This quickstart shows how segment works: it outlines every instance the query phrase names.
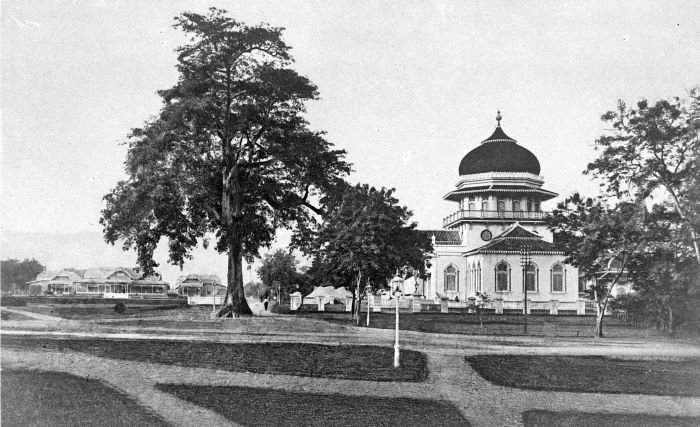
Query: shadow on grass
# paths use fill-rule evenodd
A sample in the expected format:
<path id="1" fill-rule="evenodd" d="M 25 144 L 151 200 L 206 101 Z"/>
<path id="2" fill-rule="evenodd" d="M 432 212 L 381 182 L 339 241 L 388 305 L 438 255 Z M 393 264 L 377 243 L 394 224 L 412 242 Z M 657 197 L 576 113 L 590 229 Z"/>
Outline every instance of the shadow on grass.
<path id="1" fill-rule="evenodd" d="M 612 426 L 621 427 L 625 426 L 646 427 L 676 426 L 685 427 L 692 427 L 700 425 L 700 418 L 690 417 L 663 416 L 639 414 L 621 414 L 570 412 L 555 412 L 539 410 L 531 410 L 523 413 L 523 420 L 526 427 L 548 427 L 552 426 L 593 427 L 605 427 Z"/>
<path id="2" fill-rule="evenodd" d="M 2 391 L 1 410 L 1 421 L 3 426 L 39 426 L 43 425 L 76 426 L 86 425 L 123 426 L 168 426 L 164 420 L 138 404 L 131 398 L 99 381 L 83 378 L 66 373 L 3 369 L 1 380 Z"/>
<path id="3" fill-rule="evenodd" d="M 685 396 L 700 396 L 700 360 L 683 360 L 679 361 L 659 360 L 627 360 L 598 356 L 540 356 L 508 355 L 480 355 L 465 358 L 471 367 L 485 379 L 497 385 L 525 389 L 593 393 L 622 393 L 652 395 Z"/>
<path id="4" fill-rule="evenodd" d="M 13 336 L 1 335 L 0 340 L 2 347 L 56 351 L 76 351 L 99 357 L 199 368 L 207 368 L 238 372 L 248 372 L 264 374 L 277 374 L 340 379 L 383 381 L 424 381 L 427 376 L 427 360 L 423 353 L 407 350 L 401 351 L 401 368 L 393 368 L 393 348 L 370 346 L 331 346 L 316 344 L 292 343 L 227 343 L 154 340 L 59 339 L 24 336 Z"/>
<path id="5" fill-rule="evenodd" d="M 241 425 L 285 426 L 311 425 L 318 426 L 369 426 L 378 425 L 435 426 L 468 426 L 469 424 L 454 407 L 446 402 L 405 398 L 391 398 L 304 393 L 268 389 L 244 387 L 200 386 L 173 384 L 158 384 L 155 388 L 174 395 L 179 398 L 214 411 Z"/>

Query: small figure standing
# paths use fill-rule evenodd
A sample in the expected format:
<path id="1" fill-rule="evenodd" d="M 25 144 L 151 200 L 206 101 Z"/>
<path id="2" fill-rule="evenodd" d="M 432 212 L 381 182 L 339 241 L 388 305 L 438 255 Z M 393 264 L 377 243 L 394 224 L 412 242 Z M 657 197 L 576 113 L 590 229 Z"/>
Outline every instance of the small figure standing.
<path id="1" fill-rule="evenodd" d="M 265 296 L 263 303 L 264 303 L 264 308 L 266 312 L 268 309 L 269 300 L 268 296 Z"/>

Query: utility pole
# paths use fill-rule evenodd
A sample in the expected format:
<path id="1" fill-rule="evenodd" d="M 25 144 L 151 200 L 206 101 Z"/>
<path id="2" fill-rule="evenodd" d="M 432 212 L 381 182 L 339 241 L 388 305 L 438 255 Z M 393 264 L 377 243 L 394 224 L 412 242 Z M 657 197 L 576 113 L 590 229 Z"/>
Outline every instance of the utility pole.
<path id="1" fill-rule="evenodd" d="M 528 289 L 527 276 L 531 261 L 531 255 L 530 248 L 527 244 L 521 247 L 520 252 L 521 263 L 523 270 L 522 269 L 524 296 L 524 334 L 527 334 L 528 314 Z"/>

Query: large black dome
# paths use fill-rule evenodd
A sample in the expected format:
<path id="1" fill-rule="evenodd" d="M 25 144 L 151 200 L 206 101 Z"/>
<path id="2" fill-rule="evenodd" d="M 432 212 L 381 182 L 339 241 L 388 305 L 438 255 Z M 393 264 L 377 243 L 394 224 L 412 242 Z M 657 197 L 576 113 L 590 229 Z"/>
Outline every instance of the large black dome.
<path id="1" fill-rule="evenodd" d="M 489 172 L 528 172 L 539 176 L 540 170 L 540 165 L 538 160 L 532 152 L 517 144 L 515 140 L 507 136 L 500 126 L 500 122 L 495 131 L 488 139 L 484 140 L 480 146 L 474 149 L 464 156 L 459 166 L 459 175 L 465 175 Z"/>

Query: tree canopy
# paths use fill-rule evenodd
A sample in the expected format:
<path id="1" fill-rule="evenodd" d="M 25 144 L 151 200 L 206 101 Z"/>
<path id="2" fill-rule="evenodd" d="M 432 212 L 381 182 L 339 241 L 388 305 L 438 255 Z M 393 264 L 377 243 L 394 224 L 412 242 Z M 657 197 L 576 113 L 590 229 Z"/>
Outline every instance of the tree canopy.
<path id="1" fill-rule="evenodd" d="M 9 259 L 0 261 L 0 266 L 1 288 L 3 292 L 8 292 L 17 289 L 24 289 L 27 282 L 32 281 L 44 270 L 44 266 L 38 261 L 34 259 L 24 259 L 22 262 L 17 259 Z"/>
<path id="2" fill-rule="evenodd" d="M 646 100 L 639 101 L 635 108 L 628 108 L 625 102 L 619 100 L 616 110 L 606 112 L 602 117 L 603 122 L 612 126 L 596 142 L 597 158 L 584 170 L 599 181 L 602 191 L 598 199 L 585 198 L 574 194 L 561 203 L 547 220 L 557 239 L 557 244 L 567 253 L 567 261 L 577 266 L 594 285 L 588 290 L 589 296 L 598 302 L 599 312 L 596 335 L 602 336 L 602 317 L 615 284 L 625 275 L 634 281 L 636 294 L 622 298 L 614 305 L 636 310 L 645 307 L 646 313 L 656 312 L 655 318 L 671 326 L 687 321 L 692 317 L 688 302 L 697 299 L 700 287 L 697 277 L 700 266 L 699 235 L 700 221 L 700 89 L 693 88 L 685 99 L 677 97 L 652 103 Z M 610 271 L 605 264 L 615 257 L 622 265 L 614 271 Z"/>
<path id="3" fill-rule="evenodd" d="M 128 179 L 120 182 L 106 197 L 101 219 L 106 240 L 111 243 L 122 240 L 124 249 L 134 248 L 144 274 L 148 275 L 157 266 L 152 255 L 162 237 L 168 241 L 170 262 L 182 266 L 200 240 L 207 246 L 210 236 L 214 237 L 217 251 L 228 253 L 228 278 L 227 307 L 237 314 L 250 314 L 243 290 L 242 256 L 256 256 L 259 248 L 270 244 L 278 228 L 309 227 L 323 211 L 325 196 L 351 168 L 344 160 L 344 151 L 334 149 L 321 132 L 311 130 L 304 117 L 305 103 L 318 97 L 316 86 L 291 68 L 290 48 L 282 39 L 283 29 L 264 24 L 248 26 L 227 16 L 226 11 L 211 8 L 207 14 L 185 13 L 175 18 L 174 27 L 187 33 L 189 42 L 177 49 L 179 79 L 173 88 L 159 91 L 164 105 L 157 115 L 129 134 L 126 167 Z"/>
<path id="4" fill-rule="evenodd" d="M 293 292 L 293 287 L 300 279 L 301 274 L 297 272 L 297 260 L 291 252 L 282 249 L 278 249 L 273 252 L 266 254 L 262 260 L 262 265 L 258 268 L 257 272 L 263 284 L 267 287 L 275 290 L 275 292 L 280 291 L 281 294 L 286 294 Z M 282 299 L 282 295 L 278 295 L 278 298 Z"/>
<path id="5" fill-rule="evenodd" d="M 315 255 L 317 268 L 336 278 L 335 285 L 356 288 L 355 296 L 368 284 L 375 288 L 386 283 L 396 270 L 408 266 L 422 270 L 425 264 L 427 253 L 432 252 L 432 243 L 426 235 L 416 230 L 416 224 L 410 221 L 412 213 L 393 196 L 394 190 L 359 184 L 355 186 L 346 185 L 329 203 L 329 212 L 320 228 L 306 247 L 309 252 Z"/>
<path id="6" fill-rule="evenodd" d="M 596 177 L 607 194 L 622 199 L 645 200 L 657 189 L 663 190 L 662 198 L 667 199 L 677 212 L 684 229 L 681 236 L 694 248 L 696 263 L 700 263 L 700 89 L 696 87 L 690 90 L 686 98 L 677 97 L 652 103 L 644 99 L 638 102 L 635 108 L 630 108 L 621 99 L 616 110 L 606 112 L 601 118 L 605 123 L 612 126 L 611 130 L 596 140 L 597 159 L 589 164 L 586 172 Z"/>
<path id="7" fill-rule="evenodd" d="M 603 337 L 603 317 L 608 305 L 610 295 L 614 287 L 624 275 L 629 272 L 633 264 L 632 260 L 642 253 L 649 235 L 646 226 L 646 209 L 643 204 L 623 203 L 608 206 L 599 199 L 585 198 L 576 193 L 559 203 L 557 207 L 546 219 L 547 224 L 556 236 L 556 244 L 566 255 L 565 262 L 577 267 L 586 279 L 592 279 L 594 285 L 587 290 L 588 296 L 599 305 L 595 336 Z M 619 268 L 610 273 L 608 266 L 612 259 L 619 261 Z M 608 281 L 598 280 L 603 272 L 612 274 L 609 286 Z"/>

